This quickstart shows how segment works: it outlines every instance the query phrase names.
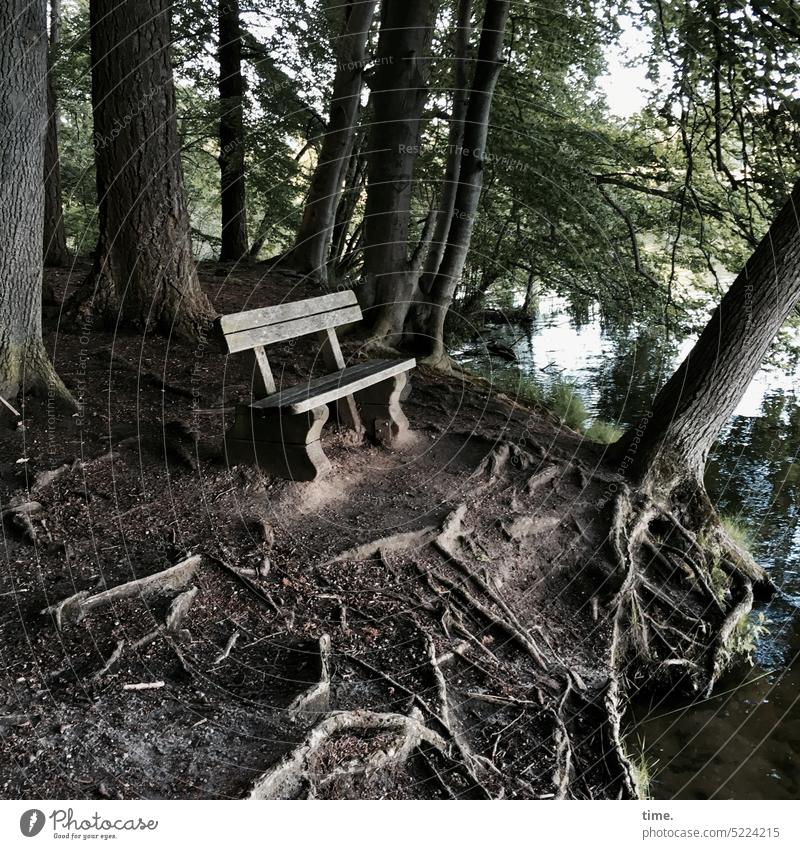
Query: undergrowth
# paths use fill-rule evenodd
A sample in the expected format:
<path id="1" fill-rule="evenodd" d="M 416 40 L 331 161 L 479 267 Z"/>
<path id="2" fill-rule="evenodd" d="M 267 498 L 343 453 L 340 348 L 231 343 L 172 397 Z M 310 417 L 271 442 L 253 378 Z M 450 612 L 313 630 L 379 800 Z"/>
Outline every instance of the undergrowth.
<path id="1" fill-rule="evenodd" d="M 769 629 L 764 613 L 744 615 L 736 625 L 725 648 L 728 663 L 738 659 L 744 660 L 752 665 L 754 653 L 758 642 Z M 729 538 L 739 547 L 752 556 L 754 543 L 751 533 L 744 522 L 738 517 L 723 514 L 719 516 L 719 521 Z M 724 602 L 729 588 L 730 578 L 719 565 L 715 563 L 711 572 L 712 588 L 720 601 Z"/>
<path id="2" fill-rule="evenodd" d="M 644 741 L 639 739 L 636 745 L 635 751 L 626 753 L 626 756 L 630 764 L 639 798 L 644 801 L 651 798 L 651 790 L 657 761 L 651 762 L 649 761 L 646 753 Z"/>
<path id="3" fill-rule="evenodd" d="M 587 425 L 589 414 L 584 401 L 578 393 L 574 384 L 567 381 L 555 381 L 546 389 L 532 378 L 522 373 L 517 369 L 500 369 L 490 370 L 476 369 L 476 373 L 488 381 L 496 391 L 502 392 L 517 401 L 544 407 L 556 416 L 560 422 L 592 441 L 604 444 L 612 444 L 621 437 L 623 430 L 616 425 L 601 419 L 596 419 Z"/>
<path id="4" fill-rule="evenodd" d="M 752 554 L 752 550 L 753 542 L 749 531 L 744 523 L 736 517 L 723 515 L 720 518 L 720 522 L 728 535 L 739 547 Z"/>

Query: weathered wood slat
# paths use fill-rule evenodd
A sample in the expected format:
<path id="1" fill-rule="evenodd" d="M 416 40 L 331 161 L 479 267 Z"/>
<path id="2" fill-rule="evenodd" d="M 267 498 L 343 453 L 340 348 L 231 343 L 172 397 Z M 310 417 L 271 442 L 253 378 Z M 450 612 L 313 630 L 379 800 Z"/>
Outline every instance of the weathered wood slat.
<path id="1" fill-rule="evenodd" d="M 346 369 L 346 363 L 335 329 L 330 328 L 317 334 L 321 344 L 320 354 L 329 372 L 340 371 Z M 345 426 L 360 435 L 364 433 L 364 426 L 360 417 L 354 395 L 345 395 L 336 402 L 336 414 L 339 424 Z"/>
<path id="2" fill-rule="evenodd" d="M 253 407 L 260 409 L 278 409 L 287 410 L 291 413 L 302 413 L 352 394 L 414 368 L 416 364 L 414 359 L 407 360 L 375 360 L 357 364 L 342 370 L 281 391 L 267 398 L 254 402 Z"/>
<path id="3" fill-rule="evenodd" d="M 344 308 L 327 311 L 278 322 L 251 327 L 233 332 L 223 331 L 229 352 L 233 353 L 250 349 L 258 345 L 264 345 L 295 338 L 330 328 L 359 321 L 362 316 L 359 306 L 350 306 Z"/>
<path id="4" fill-rule="evenodd" d="M 220 317 L 220 327 L 225 335 L 260 326 L 264 326 L 288 321 L 334 310 L 343 309 L 357 304 L 355 293 L 351 290 L 344 291 L 300 301 L 289 302 L 282 304 L 226 315 Z"/>
<path id="5" fill-rule="evenodd" d="M 261 378 L 261 385 L 255 388 L 267 396 L 276 393 L 276 384 L 263 346 L 258 345 L 253 348 L 253 353 L 255 357 L 257 366 L 259 370 Z"/>

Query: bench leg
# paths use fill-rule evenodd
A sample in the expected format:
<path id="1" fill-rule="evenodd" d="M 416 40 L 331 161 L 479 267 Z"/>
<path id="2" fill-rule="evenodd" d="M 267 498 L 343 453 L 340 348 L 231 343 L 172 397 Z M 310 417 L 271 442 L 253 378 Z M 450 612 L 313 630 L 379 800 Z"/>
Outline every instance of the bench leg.
<path id="1" fill-rule="evenodd" d="M 322 449 L 320 442 L 321 430 L 329 415 L 328 406 L 322 406 L 306 413 L 292 415 L 271 410 L 264 411 L 245 406 L 238 406 L 234 424 L 225 436 L 225 448 L 228 462 L 231 466 L 240 463 L 256 464 L 266 472 L 276 476 L 298 481 L 307 481 L 316 479 L 330 467 L 330 462 Z"/>
<path id="2" fill-rule="evenodd" d="M 409 423 L 400 406 L 400 396 L 407 382 L 407 373 L 402 373 L 356 393 L 362 419 L 370 436 L 380 443 L 390 446 L 399 442 L 409 433 Z"/>

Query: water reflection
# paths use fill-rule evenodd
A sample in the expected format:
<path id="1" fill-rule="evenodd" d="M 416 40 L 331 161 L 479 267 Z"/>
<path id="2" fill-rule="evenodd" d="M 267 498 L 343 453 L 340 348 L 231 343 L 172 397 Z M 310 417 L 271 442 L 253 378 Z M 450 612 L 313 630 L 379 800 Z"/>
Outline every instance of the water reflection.
<path id="1" fill-rule="evenodd" d="M 689 706 L 673 699 L 638 705 L 633 713 L 633 736 L 640 739 L 654 778 L 650 793 L 657 798 L 797 798 L 800 792 L 800 632 L 798 612 L 800 605 L 800 408 L 797 375 L 762 368 L 720 437 L 709 461 L 706 477 L 708 492 L 722 513 L 738 517 L 752 539 L 755 558 L 767 569 L 782 593 L 761 610 L 770 628 L 756 646 L 754 666 L 734 670 L 722 680 L 713 699 Z M 610 326 L 592 311 L 573 317 L 562 299 L 543 299 L 538 316 L 527 328 L 491 327 L 489 335 L 515 348 L 520 370 L 545 387 L 556 380 L 572 380 L 592 415 L 625 426 L 639 419 L 660 387 L 691 346 L 693 339 L 667 343 L 658 329 Z M 464 349 L 460 358 L 483 369 L 508 370 L 512 368 L 490 357 L 479 342 Z"/>

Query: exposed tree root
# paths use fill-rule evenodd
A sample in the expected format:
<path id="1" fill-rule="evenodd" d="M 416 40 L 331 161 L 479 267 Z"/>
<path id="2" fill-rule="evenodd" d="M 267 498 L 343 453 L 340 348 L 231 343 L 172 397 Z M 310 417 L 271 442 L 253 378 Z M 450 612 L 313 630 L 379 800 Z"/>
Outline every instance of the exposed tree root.
<path id="1" fill-rule="evenodd" d="M 313 797 L 321 783 L 329 784 L 338 779 L 361 774 L 367 775 L 401 765 L 406 762 L 413 752 L 424 743 L 436 750 L 446 758 L 452 760 L 450 748 L 444 739 L 425 725 L 418 709 L 413 709 L 408 716 L 396 713 L 379 713 L 363 710 L 334 712 L 316 725 L 301 744 L 276 765 L 261 776 L 253 784 L 248 798 L 255 800 L 296 798 L 301 795 Z M 316 757 L 326 744 L 338 735 L 357 731 L 378 731 L 389 735 L 389 742 L 383 742 L 383 736 L 368 755 L 346 761 L 332 769 L 319 770 L 315 762 Z"/>
<path id="2" fill-rule="evenodd" d="M 518 469 L 526 469 L 539 463 L 531 453 L 513 442 L 504 441 L 495 447 L 480 463 L 471 477 L 477 479 L 483 479 L 482 488 L 488 489 L 504 477 L 509 463 Z"/>
<path id="3" fill-rule="evenodd" d="M 728 648 L 735 629 L 739 624 L 751 611 L 754 599 L 752 584 L 749 579 L 738 574 L 735 579 L 740 585 L 739 601 L 729 611 L 717 635 L 708 676 L 709 680 L 705 695 L 710 696 L 716 680 L 725 668 L 727 659 L 730 653 Z"/>
<path id="4" fill-rule="evenodd" d="M 111 654 L 103 665 L 92 677 L 95 679 L 99 679 L 112 669 L 121 658 L 126 644 L 124 640 L 119 640 Z"/>
<path id="5" fill-rule="evenodd" d="M 523 643 L 530 654 L 542 668 L 547 668 L 547 661 L 518 618 L 498 591 L 467 565 L 458 553 L 457 548 L 463 535 L 462 526 L 466 513 L 466 505 L 462 504 L 448 516 L 444 523 L 442 531 L 435 539 L 435 546 L 461 574 L 469 580 L 505 614 L 505 624 L 501 626 L 505 631 L 513 630 L 514 638 Z"/>
<path id="6" fill-rule="evenodd" d="M 365 561 L 394 552 L 398 552 L 418 547 L 422 547 L 434 540 L 438 533 L 438 529 L 433 526 L 427 526 L 418 530 L 400 533 L 375 540 L 348 550 L 336 556 L 331 562 L 335 563 L 347 561 Z"/>
<path id="7" fill-rule="evenodd" d="M 620 737 L 626 683 L 634 674 L 672 683 L 689 681 L 693 690 L 709 694 L 730 657 L 730 641 L 737 626 L 750 612 L 754 599 L 753 578 L 767 584 L 769 580 L 746 553 L 733 550 L 704 492 L 697 486 L 672 489 L 671 501 L 657 500 L 649 493 L 664 490 L 647 481 L 632 492 L 624 485 L 615 500 L 609 539 L 619 570 L 619 587 L 612 604 L 612 638 L 610 646 L 611 678 L 605 698 L 613 738 L 622 752 Z M 726 585 L 720 586 L 720 575 L 727 574 Z M 628 770 L 630 782 L 635 783 L 632 769 Z"/>
<path id="8" fill-rule="evenodd" d="M 564 707 L 570 693 L 572 685 L 568 683 L 563 695 L 558 704 L 552 711 L 556 726 L 555 739 L 555 747 L 556 765 L 553 780 L 556 790 L 556 799 L 566 799 L 567 797 L 572 779 L 574 756 L 570 738 L 563 715 Z"/>
<path id="9" fill-rule="evenodd" d="M 194 555 L 167 569 L 145 577 L 124 583 L 92 595 L 83 590 L 41 611 L 43 615 L 52 615 L 59 631 L 66 622 L 79 622 L 94 609 L 116 601 L 133 598 L 146 598 L 185 588 L 194 576 L 202 561 L 201 555 Z"/>
<path id="10" fill-rule="evenodd" d="M 224 648 L 215 658 L 212 665 L 217 666 L 229 657 L 234 647 L 240 636 L 240 632 L 237 630 L 232 633 L 228 639 Z"/>
<path id="11" fill-rule="evenodd" d="M 39 540 L 39 533 L 34 523 L 40 519 L 42 511 L 42 504 L 37 501 L 28 500 L 22 497 L 14 497 L 7 507 L 3 508 L 0 517 L 4 523 L 8 523 L 13 527 L 31 544 L 36 545 Z"/>
<path id="12" fill-rule="evenodd" d="M 321 714 L 325 714 L 329 709 L 329 705 L 331 682 L 331 641 L 329 635 L 325 634 L 319 638 L 319 651 L 321 670 L 319 682 L 300 695 L 288 706 L 287 711 L 291 721 L 295 723 L 298 719 L 309 717 L 315 718 Z"/>

